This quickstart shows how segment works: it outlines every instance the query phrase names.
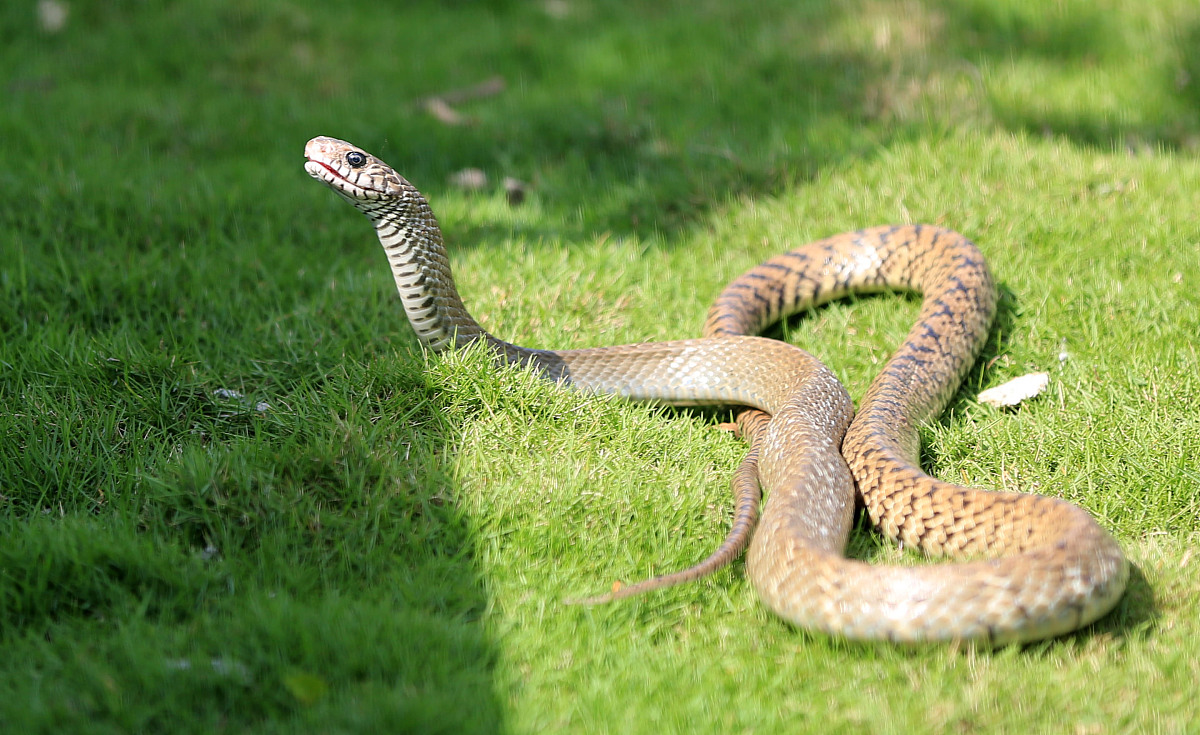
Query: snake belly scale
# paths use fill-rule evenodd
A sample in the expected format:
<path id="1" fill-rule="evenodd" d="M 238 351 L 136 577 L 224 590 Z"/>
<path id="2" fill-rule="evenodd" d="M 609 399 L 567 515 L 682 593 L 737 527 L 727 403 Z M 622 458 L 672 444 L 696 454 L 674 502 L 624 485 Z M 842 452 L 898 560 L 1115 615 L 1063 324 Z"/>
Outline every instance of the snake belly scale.
<path id="1" fill-rule="evenodd" d="M 830 238 L 777 256 L 739 277 L 716 299 L 702 339 L 560 351 L 527 349 L 491 336 L 470 316 L 456 290 L 439 226 L 427 201 L 407 180 L 374 156 L 344 141 L 318 136 L 306 145 L 306 170 L 368 217 L 386 254 L 409 321 L 422 342 L 437 351 L 482 341 L 501 362 L 531 366 L 548 379 L 578 389 L 676 405 L 720 404 L 750 407 L 741 420 L 753 444 L 748 464 L 769 493 L 747 555 L 747 575 L 767 607 L 798 626 L 849 638 L 906 641 L 964 640 L 996 644 L 1032 640 L 1068 632 L 1097 619 L 1113 608 L 1125 588 L 1129 567 L 1117 544 L 1084 510 L 1061 500 L 1035 495 L 990 492 L 941 482 L 919 470 L 919 425 L 942 411 L 982 346 L 994 312 L 995 288 L 981 254 L 967 239 L 946 229 L 917 226 L 875 228 Z M 848 395 L 829 369 L 799 347 L 751 335 L 784 316 L 845 294 L 908 288 L 925 294 L 919 320 L 869 389 L 856 417 Z M 843 557 L 856 503 L 856 483 L 871 518 L 884 534 L 934 554 L 974 559 L 939 565 L 875 566 Z"/>

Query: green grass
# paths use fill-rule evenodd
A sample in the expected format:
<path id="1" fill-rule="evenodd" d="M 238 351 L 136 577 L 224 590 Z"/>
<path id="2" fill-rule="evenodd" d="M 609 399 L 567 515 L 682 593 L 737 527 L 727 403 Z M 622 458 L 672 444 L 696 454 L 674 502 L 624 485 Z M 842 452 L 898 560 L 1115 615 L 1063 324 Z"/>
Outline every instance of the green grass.
<path id="1" fill-rule="evenodd" d="M 1200 728 L 1193 683 L 1200 677 L 1200 354 L 1200 13 L 1189 0 L 844 2 L 668 3 L 535 2 L 344 4 L 198 1 L 75 3 L 62 33 L 39 31 L 31 2 L 0 7 L 0 663 L 0 730 L 7 732 L 468 732 L 472 731 L 1191 732 Z M 443 221 L 465 298 L 489 330 L 532 347 L 571 347 L 694 336 L 721 285 L 760 259 L 813 238 L 886 222 L 937 222 L 969 234 L 987 254 L 1005 293 L 991 345 L 948 414 L 925 432 L 927 468 L 943 478 L 1061 496 L 1084 506 L 1119 538 L 1135 566 L 1129 590 L 1114 614 L 1074 636 L 1001 652 L 850 644 L 800 632 L 763 611 L 738 564 L 700 583 L 601 608 L 564 607 L 560 600 L 691 564 L 715 545 L 731 519 L 727 483 L 742 449 L 707 413 L 674 413 L 562 392 L 518 372 L 494 373 L 481 355 L 424 356 L 409 331 L 368 223 L 302 172 L 301 146 L 318 133 L 345 138 L 383 156 L 425 191 Z M 917 311 L 915 299 L 882 297 L 832 304 L 773 333 L 813 349 L 860 396 Z M 1051 391 L 1015 412 L 976 404 L 976 391 L 1036 368 L 1052 372 Z M 456 106 L 470 124 L 450 127 L 424 112 L 418 100 L 502 75 L 505 92 Z M 852 541 L 855 555 L 887 563 L 902 556 L 864 529 Z M 477 195 L 456 190 L 449 178 L 468 165 L 484 169 L 494 183 Z M 506 175 L 530 182 L 529 200 L 510 208 L 497 184 Z"/>

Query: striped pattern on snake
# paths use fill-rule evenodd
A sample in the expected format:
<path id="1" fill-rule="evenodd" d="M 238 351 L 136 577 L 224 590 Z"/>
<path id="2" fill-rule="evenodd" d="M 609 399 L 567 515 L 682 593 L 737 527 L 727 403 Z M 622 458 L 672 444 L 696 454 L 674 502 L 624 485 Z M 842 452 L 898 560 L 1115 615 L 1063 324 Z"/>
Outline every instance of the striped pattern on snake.
<path id="1" fill-rule="evenodd" d="M 747 419 L 761 482 L 771 492 L 750 545 L 747 570 L 753 585 L 769 608 L 801 627 L 856 639 L 981 641 L 996 644 L 1058 635 L 1090 622 L 1112 609 L 1123 590 L 1129 569 L 1117 545 L 1085 511 L 1062 501 L 1032 495 L 998 494 L 942 483 L 922 473 L 916 463 L 917 426 L 941 411 L 977 352 L 991 318 L 995 291 L 978 250 L 959 235 L 931 228 L 884 228 L 833 238 L 772 259 L 731 283 L 712 310 L 706 339 L 561 351 L 526 349 L 489 335 L 471 318 L 456 291 L 438 224 L 424 196 L 389 166 L 349 143 L 319 136 L 306 145 L 306 170 L 370 218 L 387 256 L 409 320 L 420 339 L 435 351 L 482 341 L 501 362 L 533 366 L 548 379 L 579 389 L 677 405 L 718 404 L 743 405 L 771 414 L 769 423 L 753 414 Z M 919 321 L 868 393 L 851 427 L 852 406 L 843 388 L 823 364 L 799 348 L 748 334 L 796 309 L 851 292 L 909 287 L 926 293 Z M 873 566 L 843 557 L 855 505 L 855 478 L 872 518 L 884 532 L 935 553 L 1000 555 L 991 559 L 929 566 Z"/>

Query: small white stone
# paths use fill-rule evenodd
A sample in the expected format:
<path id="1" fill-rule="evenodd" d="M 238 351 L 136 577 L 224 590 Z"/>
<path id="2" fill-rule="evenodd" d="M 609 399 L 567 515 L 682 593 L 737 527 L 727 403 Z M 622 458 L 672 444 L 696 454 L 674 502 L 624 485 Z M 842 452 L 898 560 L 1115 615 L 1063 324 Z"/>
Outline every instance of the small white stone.
<path id="1" fill-rule="evenodd" d="M 1049 374 L 1045 372 L 1027 374 L 981 392 L 978 396 L 978 401 L 997 407 L 1005 407 L 1018 405 L 1024 400 L 1037 396 L 1045 390 L 1049 381 Z"/>

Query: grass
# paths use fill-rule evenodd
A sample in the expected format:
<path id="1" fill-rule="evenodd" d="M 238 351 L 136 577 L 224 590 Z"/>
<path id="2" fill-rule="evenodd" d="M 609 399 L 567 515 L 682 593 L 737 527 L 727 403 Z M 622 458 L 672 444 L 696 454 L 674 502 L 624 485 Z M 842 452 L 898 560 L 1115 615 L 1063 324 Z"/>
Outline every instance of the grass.
<path id="1" fill-rule="evenodd" d="M 385 7 L 216 2 L 74 4 L 61 32 L 39 31 L 31 3 L 5 3 L 0 16 L 0 450 L 0 730 L 15 732 L 434 732 L 545 731 L 1191 732 L 1200 727 L 1191 689 L 1200 672 L 1198 559 L 1200 258 L 1200 12 L 1183 0 L 1038 3 L 1032 0 L 759 2 L 751 12 L 730 3 L 414 2 Z M 925 431 L 926 466 L 941 477 L 1060 496 L 1083 505 L 1119 538 L 1135 566 L 1129 591 L 1114 614 L 1074 636 L 1001 652 L 850 644 L 800 632 L 765 613 L 737 565 L 702 582 L 615 606 L 580 610 L 559 601 L 694 562 L 718 541 L 730 520 L 727 480 L 742 450 L 706 413 L 672 413 L 561 392 L 517 372 L 495 373 L 478 353 L 424 356 L 407 328 L 368 224 L 301 171 L 300 147 L 315 134 L 342 136 L 384 156 L 428 194 L 444 223 L 464 297 L 491 331 L 532 346 L 568 347 L 694 336 L 721 285 L 761 259 L 809 239 L 883 222 L 930 221 L 957 228 L 981 244 L 1003 286 L 1002 314 L 985 357 L 944 419 Z M 813 349 L 860 396 L 917 311 L 913 299 L 882 297 L 832 304 L 773 333 Z M 1034 367 L 1053 373 L 1049 394 L 1015 412 L 988 410 L 972 396 Z M 426 113 L 419 100 L 496 76 L 507 82 L 502 94 L 457 104 L 469 124 L 449 125 Z M 854 536 L 854 554 L 882 562 L 908 560 L 864 530 Z M 494 182 L 478 194 L 454 188 L 451 174 L 471 165 Z M 496 182 L 508 175 L 530 182 L 529 200 L 510 207 Z"/>

